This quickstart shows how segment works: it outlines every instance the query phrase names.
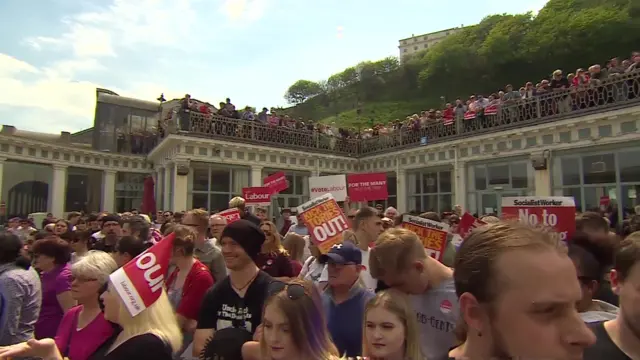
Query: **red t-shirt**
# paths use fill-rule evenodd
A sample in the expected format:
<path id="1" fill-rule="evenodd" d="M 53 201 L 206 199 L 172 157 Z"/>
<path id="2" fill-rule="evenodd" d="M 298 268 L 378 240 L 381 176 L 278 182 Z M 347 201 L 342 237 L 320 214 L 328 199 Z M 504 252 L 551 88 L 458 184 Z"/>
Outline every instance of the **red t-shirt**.
<path id="1" fill-rule="evenodd" d="M 293 271 L 294 277 L 297 277 L 300 273 L 302 269 L 303 265 L 303 264 L 296 260 L 291 260 L 291 264 Z"/>
<path id="2" fill-rule="evenodd" d="M 197 259 L 193 265 L 186 278 L 182 290 L 182 297 L 178 306 L 176 313 L 181 315 L 188 319 L 197 320 L 203 298 L 208 289 L 212 287 L 214 283 L 212 276 L 208 268 Z M 176 279 L 179 270 L 176 268 L 169 276 L 166 283 L 166 287 L 170 288 Z"/>

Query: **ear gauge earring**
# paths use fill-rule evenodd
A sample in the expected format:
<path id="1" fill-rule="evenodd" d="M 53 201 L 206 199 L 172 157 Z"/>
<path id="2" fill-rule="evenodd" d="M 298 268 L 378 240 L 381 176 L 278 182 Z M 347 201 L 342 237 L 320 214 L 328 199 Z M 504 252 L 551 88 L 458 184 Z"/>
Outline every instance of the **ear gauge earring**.
<path id="1" fill-rule="evenodd" d="M 482 332 L 479 330 L 477 330 L 477 335 L 478 337 L 482 337 Z"/>

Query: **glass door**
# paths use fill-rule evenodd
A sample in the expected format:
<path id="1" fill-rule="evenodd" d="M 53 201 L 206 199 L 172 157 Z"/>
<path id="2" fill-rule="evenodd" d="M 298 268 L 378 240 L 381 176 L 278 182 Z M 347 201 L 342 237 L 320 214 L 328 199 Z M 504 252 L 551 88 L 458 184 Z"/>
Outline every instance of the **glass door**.
<path id="1" fill-rule="evenodd" d="M 503 191 L 499 191 L 480 193 L 478 195 L 478 201 L 476 211 L 479 217 L 489 215 L 501 217 L 501 208 L 502 198 L 507 197 L 512 197 L 527 196 L 527 191 L 525 190 L 517 191 L 513 190 Z"/>

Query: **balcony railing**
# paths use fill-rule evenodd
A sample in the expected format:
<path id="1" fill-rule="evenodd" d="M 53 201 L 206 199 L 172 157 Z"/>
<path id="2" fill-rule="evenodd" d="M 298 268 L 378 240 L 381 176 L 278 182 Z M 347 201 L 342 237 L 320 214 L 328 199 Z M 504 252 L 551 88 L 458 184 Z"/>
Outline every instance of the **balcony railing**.
<path id="1" fill-rule="evenodd" d="M 385 135 L 362 139 L 345 139 L 325 135 L 317 132 L 265 125 L 257 122 L 234 119 L 194 112 L 179 112 L 170 121 L 167 132 L 216 139 L 292 149 L 354 157 L 370 155 L 463 138 L 485 133 L 494 132 L 551 122 L 566 118 L 636 105 L 640 104 L 640 71 L 611 77 L 599 83 L 541 95 L 511 103 L 504 103 L 486 113 L 470 114 L 454 119 L 451 124 L 446 125 L 441 121 L 435 121 L 417 129 L 404 129 Z"/>

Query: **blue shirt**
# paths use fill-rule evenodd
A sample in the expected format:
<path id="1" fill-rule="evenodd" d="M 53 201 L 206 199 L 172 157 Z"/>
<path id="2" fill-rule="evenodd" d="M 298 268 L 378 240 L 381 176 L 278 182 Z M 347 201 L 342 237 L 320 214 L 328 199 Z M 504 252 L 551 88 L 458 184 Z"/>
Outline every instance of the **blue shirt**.
<path id="1" fill-rule="evenodd" d="M 335 303 L 332 297 L 330 287 L 322 295 L 324 311 L 327 317 L 327 326 L 333 340 L 341 356 L 354 357 L 362 355 L 362 341 L 364 314 L 365 307 L 369 300 L 373 298 L 375 294 L 362 287 L 357 282 L 350 291 L 350 295 L 349 299 L 339 304 Z"/>

